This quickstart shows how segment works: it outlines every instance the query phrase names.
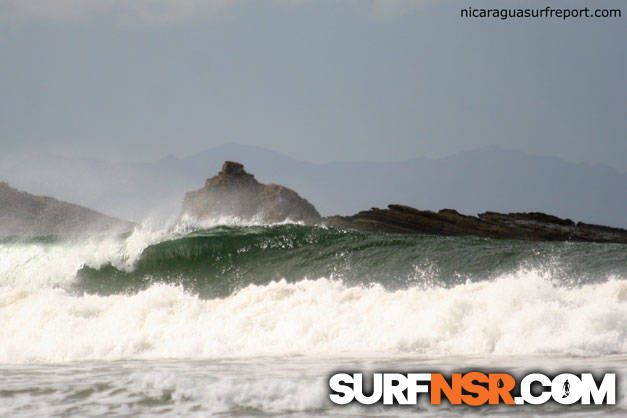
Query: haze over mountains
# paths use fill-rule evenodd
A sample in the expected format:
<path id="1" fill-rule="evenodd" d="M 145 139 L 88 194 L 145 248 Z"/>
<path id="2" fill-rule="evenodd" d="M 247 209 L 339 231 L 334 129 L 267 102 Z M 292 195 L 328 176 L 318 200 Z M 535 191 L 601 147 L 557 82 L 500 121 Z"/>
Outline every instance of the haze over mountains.
<path id="1" fill-rule="evenodd" d="M 44 236 L 48 235 L 63 236 L 70 236 L 90 234 L 115 233 L 122 233 L 130 231 L 134 228 L 134 224 L 104 215 L 88 208 L 44 196 L 38 196 L 17 190 L 6 183 L 0 181 L 0 237 L 15 236 Z"/>
<path id="2" fill-rule="evenodd" d="M 169 156 L 155 162 L 141 163 L 112 163 L 104 161 L 66 158 L 49 155 L 32 156 L 18 161 L 5 161 L 0 168 L 0 178 L 17 188 L 31 193 L 42 194 L 86 206 L 117 217 L 137 221 L 149 216 L 168 217 L 176 216 L 186 191 L 201 187 L 207 178 L 217 173 L 225 160 L 238 160 L 263 183 L 276 183 L 292 188 L 314 205 L 322 215 L 349 214 L 375 206 L 384 207 L 393 202 L 424 209 L 453 208 L 463 213 L 472 214 L 489 210 L 503 212 L 539 211 L 586 222 L 622 227 L 627 227 L 627 174 L 605 166 L 572 163 L 553 157 L 532 156 L 521 152 L 490 147 L 460 153 L 440 159 L 419 158 L 400 162 L 380 163 L 342 162 L 319 164 L 300 161 L 267 149 L 236 144 L 226 144 L 191 156 L 180 158 Z"/>

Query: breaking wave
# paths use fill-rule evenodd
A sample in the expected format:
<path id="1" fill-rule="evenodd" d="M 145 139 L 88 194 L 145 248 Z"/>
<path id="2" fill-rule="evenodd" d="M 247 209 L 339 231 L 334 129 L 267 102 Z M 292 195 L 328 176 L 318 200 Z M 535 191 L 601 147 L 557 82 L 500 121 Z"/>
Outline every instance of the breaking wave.
<path id="1" fill-rule="evenodd" d="M 376 353 L 458 355 L 559 353 L 585 355 L 625 353 L 627 326 L 627 281 L 613 279 L 601 284 L 591 284 L 572 289 L 556 287 L 534 273 L 505 276 L 495 280 L 461 285 L 450 288 L 386 290 L 381 286 L 353 287 L 325 278 L 288 283 L 283 280 L 262 286 L 250 285 L 229 297 L 204 300 L 177 287 L 158 284 L 132 295 L 87 296 L 75 297 L 59 289 L 29 291 L 4 289 L 0 300 L 0 362 L 46 361 L 55 362 L 71 360 L 137 358 L 182 358 L 305 355 L 371 355 Z"/>
<path id="2" fill-rule="evenodd" d="M 314 355 L 433 355 L 556 354 L 598 355 L 627 353 L 627 246 L 604 244 L 516 242 L 464 237 L 407 236 L 343 231 L 287 224 L 270 226 L 221 226 L 199 230 L 155 231 L 139 230 L 128 236 L 95 238 L 83 241 L 65 241 L 52 238 L 0 241 L 0 363 L 51 362 L 93 359 L 139 359 Z"/>

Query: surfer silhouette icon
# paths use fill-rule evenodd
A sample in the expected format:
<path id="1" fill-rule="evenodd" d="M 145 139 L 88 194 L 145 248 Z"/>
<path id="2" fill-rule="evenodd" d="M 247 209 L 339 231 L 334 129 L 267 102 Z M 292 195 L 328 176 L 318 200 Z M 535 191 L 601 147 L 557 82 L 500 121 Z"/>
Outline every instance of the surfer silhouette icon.
<path id="1" fill-rule="evenodd" d="M 563 398 L 569 397 L 568 396 L 570 392 L 570 384 L 568 380 L 566 380 L 563 385 L 564 395 L 563 393 Z"/>

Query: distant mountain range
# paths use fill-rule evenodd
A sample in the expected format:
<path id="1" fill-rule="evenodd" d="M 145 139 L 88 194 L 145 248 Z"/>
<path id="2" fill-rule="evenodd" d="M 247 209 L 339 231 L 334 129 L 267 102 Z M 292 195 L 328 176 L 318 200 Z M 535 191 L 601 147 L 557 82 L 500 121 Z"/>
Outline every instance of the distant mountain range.
<path id="1" fill-rule="evenodd" d="M 191 156 L 180 158 L 169 156 L 155 162 L 141 163 L 110 163 L 106 161 L 64 158 L 52 155 L 40 155 L 6 163 L 0 169 L 0 180 L 8 181 L 12 186 L 32 193 L 43 194 L 84 205 L 121 218 L 139 221 L 148 216 L 177 216 L 185 191 L 201 188 L 206 178 L 216 175 L 225 159 L 239 161 L 263 183 L 278 183 L 293 189 L 316 206 L 322 215 L 350 214 L 375 206 L 384 207 L 393 202 L 423 209 L 453 208 L 463 213 L 474 214 L 485 211 L 514 212 L 543 212 L 578 221 L 623 227 L 627 227 L 627 174 L 602 165 L 575 164 L 553 157 L 541 157 L 495 147 L 487 147 L 437 159 L 421 158 L 398 162 L 383 163 L 365 162 L 342 162 L 319 164 L 300 161 L 267 149 L 237 144 L 226 144 Z"/>

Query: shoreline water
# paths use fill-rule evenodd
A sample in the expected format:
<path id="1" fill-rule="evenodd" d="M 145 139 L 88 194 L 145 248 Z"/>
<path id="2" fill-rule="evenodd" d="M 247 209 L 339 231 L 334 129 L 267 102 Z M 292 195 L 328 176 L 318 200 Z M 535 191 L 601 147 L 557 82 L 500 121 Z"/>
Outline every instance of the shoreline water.
<path id="1" fill-rule="evenodd" d="M 153 360 L 86 361 L 54 364 L 10 365 L 0 364 L 4 383 L 0 396 L 0 413 L 4 416 L 78 415 L 85 416 L 120 415 L 207 416 L 313 416 L 446 416 L 473 415 L 524 416 L 539 414 L 546 416 L 561 416 L 565 413 L 584 416 L 624 414 L 627 392 L 621 383 L 627 375 L 627 356 L 576 357 L 544 356 L 401 357 L 273 357 L 192 360 L 188 359 Z M 465 407 L 448 405 L 430 406 L 423 400 L 415 407 L 351 406 L 338 407 L 329 402 L 327 379 L 333 372 L 355 370 L 369 373 L 375 371 L 438 371 L 446 373 L 470 370 L 505 370 L 516 375 L 534 371 L 543 371 L 550 375 L 569 370 L 591 370 L 618 374 L 617 401 L 616 406 L 589 406 L 573 405 L 566 408 L 551 403 L 540 406 Z"/>

